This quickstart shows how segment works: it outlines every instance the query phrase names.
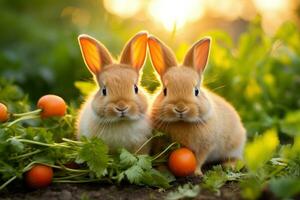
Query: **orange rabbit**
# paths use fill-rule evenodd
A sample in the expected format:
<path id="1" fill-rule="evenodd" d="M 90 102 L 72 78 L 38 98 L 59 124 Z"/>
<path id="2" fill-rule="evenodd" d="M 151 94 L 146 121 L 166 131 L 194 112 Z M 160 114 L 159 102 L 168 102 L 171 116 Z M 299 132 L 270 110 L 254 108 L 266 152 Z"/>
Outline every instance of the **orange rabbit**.
<path id="1" fill-rule="evenodd" d="M 119 63 L 114 62 L 108 50 L 99 42 L 90 36 L 84 35 L 79 36 L 79 42 L 84 60 L 89 70 L 94 76 L 99 87 L 86 101 L 82 106 L 77 123 L 78 133 L 78 138 L 82 135 L 89 137 L 99 137 L 108 145 L 111 152 L 115 152 L 119 148 L 123 147 L 132 152 L 136 151 L 151 135 L 151 131 L 150 122 L 146 114 L 147 108 L 147 99 L 142 88 L 138 88 L 139 78 L 139 72 L 143 65 L 146 57 L 147 43 L 148 34 L 144 32 L 140 32 L 133 37 L 125 46 L 122 52 Z M 150 147 L 145 147 L 140 153 L 147 153 Z"/>
<path id="2" fill-rule="evenodd" d="M 197 168 L 195 173 L 198 175 L 202 174 L 201 168 L 204 163 L 210 161 L 223 161 L 233 159 L 241 159 L 246 138 L 246 132 L 238 114 L 231 104 L 221 97 L 205 88 L 201 85 L 202 77 L 208 58 L 209 54 L 211 39 L 205 38 L 195 43 L 186 54 L 183 64 L 179 66 L 172 51 L 162 42 L 153 36 L 149 36 L 148 42 L 152 63 L 159 76 L 163 86 L 161 91 L 154 100 L 151 113 L 152 127 L 168 134 L 172 140 L 178 142 L 192 150 L 195 154 L 197 159 Z M 153 146 L 154 149 L 159 147 Z"/>

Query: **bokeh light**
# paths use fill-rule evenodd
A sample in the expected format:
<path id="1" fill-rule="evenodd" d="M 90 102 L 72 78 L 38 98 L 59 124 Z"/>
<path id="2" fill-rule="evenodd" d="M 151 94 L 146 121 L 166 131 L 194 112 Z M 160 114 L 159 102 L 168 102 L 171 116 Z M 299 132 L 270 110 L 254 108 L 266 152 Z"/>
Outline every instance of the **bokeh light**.
<path id="1" fill-rule="evenodd" d="M 224 1 L 212 0 L 150 0 L 103 0 L 104 6 L 110 13 L 117 15 L 123 18 L 134 17 L 139 20 L 160 25 L 167 31 L 184 30 L 184 27 L 193 26 L 193 23 L 197 23 L 201 20 L 206 23 L 212 22 L 211 26 L 217 23 L 211 19 L 215 19 L 219 22 L 230 22 L 239 20 L 250 21 L 254 19 L 259 14 L 262 19 L 262 26 L 265 32 L 270 34 L 274 33 L 281 24 L 285 21 L 293 19 L 295 12 L 293 12 L 298 6 L 297 0 L 228 0 Z"/>
<path id="2" fill-rule="evenodd" d="M 243 0 L 228 0 L 224 1 L 214 0 L 208 0 L 210 1 L 205 1 L 205 7 L 209 15 L 211 15 L 215 17 L 223 17 L 229 20 L 233 20 L 239 17 L 243 11 Z"/>
<path id="3" fill-rule="evenodd" d="M 91 19 L 90 13 L 87 11 L 86 10 L 75 7 L 68 6 L 62 10 L 61 15 L 63 17 L 70 17 L 73 24 L 78 25 L 79 27 L 83 26 L 87 26 L 89 23 Z"/>
<path id="4" fill-rule="evenodd" d="M 133 16 L 141 9 L 142 5 L 142 1 L 138 0 L 104 0 L 104 7 L 111 13 L 125 18 Z"/>
<path id="5" fill-rule="evenodd" d="M 283 22 L 293 18 L 292 5 L 292 1 L 294 0 L 253 0 L 253 2 L 256 8 L 261 15 L 262 17 L 262 26 L 265 32 L 269 34 L 271 34 L 277 30 L 277 29 Z"/>
<path id="6" fill-rule="evenodd" d="M 150 4 L 149 8 L 149 12 L 152 17 L 157 21 L 162 23 L 165 28 L 170 31 L 174 29 L 174 27 L 179 28 L 183 27 L 187 22 L 191 22 L 196 20 L 203 16 L 204 14 L 204 9 L 202 1 L 198 0 L 184 0 L 186 1 L 180 0 L 153 0 Z"/>
<path id="7" fill-rule="evenodd" d="M 285 9 L 287 5 L 287 2 L 289 2 L 289 0 L 253 0 L 253 1 L 255 5 L 259 11 L 264 12 L 272 11 L 272 12 Z"/>

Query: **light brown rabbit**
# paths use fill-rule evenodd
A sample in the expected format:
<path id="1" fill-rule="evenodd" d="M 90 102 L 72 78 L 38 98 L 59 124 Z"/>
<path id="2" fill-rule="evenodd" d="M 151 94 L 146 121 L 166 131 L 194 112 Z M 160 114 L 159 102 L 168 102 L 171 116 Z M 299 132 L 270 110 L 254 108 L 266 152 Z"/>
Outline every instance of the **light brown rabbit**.
<path id="1" fill-rule="evenodd" d="M 144 64 L 146 55 L 148 34 L 145 32 L 140 32 L 133 37 L 125 46 L 120 57 L 120 63 L 114 62 L 108 50 L 99 42 L 95 39 L 87 35 L 80 35 L 78 38 L 83 58 L 87 67 L 94 76 L 99 88 L 94 92 L 90 96 L 82 106 L 77 123 L 78 133 L 78 138 L 82 135 L 89 137 L 99 137 L 109 146 L 110 152 L 114 152 L 119 148 L 123 147 L 132 152 L 136 151 L 151 135 L 150 121 L 147 117 L 146 113 L 147 109 L 147 99 L 142 89 L 138 87 L 139 79 L 139 72 Z M 147 153 L 150 147 L 146 147 L 139 153 Z"/>
<path id="2" fill-rule="evenodd" d="M 218 161 L 234 160 L 242 158 L 243 150 L 246 139 L 246 132 L 238 114 L 234 108 L 225 100 L 216 94 L 201 86 L 202 76 L 208 59 L 210 47 L 211 38 L 205 38 L 195 43 L 187 53 L 182 65 L 178 65 L 175 57 L 172 51 L 162 42 L 153 36 L 149 36 L 148 42 L 152 63 L 160 77 L 163 86 L 162 90 L 155 99 L 152 107 L 151 118 L 154 128 L 166 133 L 170 136 L 171 140 L 176 141 L 189 148 L 195 153 L 197 160 L 197 168 L 195 174 L 202 175 L 201 167 L 205 162 Z M 159 147 L 153 146 L 154 149 Z"/>

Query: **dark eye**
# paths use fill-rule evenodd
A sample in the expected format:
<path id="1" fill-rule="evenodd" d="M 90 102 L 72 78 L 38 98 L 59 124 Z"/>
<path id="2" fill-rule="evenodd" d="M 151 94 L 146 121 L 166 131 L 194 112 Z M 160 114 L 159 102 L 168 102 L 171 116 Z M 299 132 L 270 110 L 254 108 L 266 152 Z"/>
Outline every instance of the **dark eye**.
<path id="1" fill-rule="evenodd" d="M 163 92 L 165 97 L 167 94 L 167 88 L 164 88 Z"/>
<path id="2" fill-rule="evenodd" d="M 103 96 L 106 96 L 107 94 L 106 88 L 104 87 L 103 86 L 102 92 Z"/>
<path id="3" fill-rule="evenodd" d="M 199 89 L 197 88 L 195 88 L 195 96 L 198 96 L 199 92 Z"/>
<path id="4" fill-rule="evenodd" d="M 137 95 L 138 93 L 138 88 L 135 84 L 134 86 L 134 90 Z"/>

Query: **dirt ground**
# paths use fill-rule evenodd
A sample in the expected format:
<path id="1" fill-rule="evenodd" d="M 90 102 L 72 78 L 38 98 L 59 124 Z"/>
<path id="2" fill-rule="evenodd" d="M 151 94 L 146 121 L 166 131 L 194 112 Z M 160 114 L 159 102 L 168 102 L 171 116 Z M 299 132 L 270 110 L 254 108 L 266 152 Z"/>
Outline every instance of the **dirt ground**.
<path id="1" fill-rule="evenodd" d="M 124 184 L 119 186 L 113 185 L 96 183 L 80 184 L 53 184 L 45 189 L 35 190 L 30 190 L 26 189 L 23 185 L 12 185 L 5 191 L 0 194 L 0 199 L 7 200 L 13 199 L 17 200 L 30 199 L 36 200 L 34 199 L 60 200 L 86 200 L 90 199 L 113 200 L 129 200 L 133 199 L 146 200 L 151 199 L 156 200 L 160 200 L 164 199 L 169 192 L 177 188 L 178 185 L 183 184 L 187 182 L 191 182 L 194 184 L 200 183 L 201 179 L 197 177 L 187 177 L 189 178 L 180 179 L 176 182 L 172 188 L 166 191 L 162 191 L 157 189 L 146 187 Z M 202 190 L 198 197 L 194 199 L 201 200 L 236 200 L 241 199 L 240 191 L 236 183 L 227 183 L 221 190 L 221 195 L 217 196 L 211 192 Z"/>

